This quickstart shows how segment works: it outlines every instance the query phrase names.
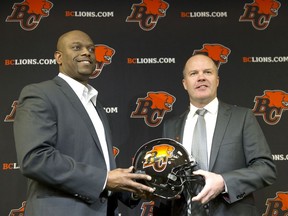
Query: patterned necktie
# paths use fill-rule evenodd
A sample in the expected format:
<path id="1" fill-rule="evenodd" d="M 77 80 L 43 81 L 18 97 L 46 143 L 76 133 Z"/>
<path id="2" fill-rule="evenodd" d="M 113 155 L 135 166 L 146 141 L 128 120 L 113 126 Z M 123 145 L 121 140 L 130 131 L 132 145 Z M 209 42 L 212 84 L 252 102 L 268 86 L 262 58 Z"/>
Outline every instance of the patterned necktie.
<path id="1" fill-rule="evenodd" d="M 196 112 L 197 115 L 198 113 L 198 119 L 195 126 L 194 131 L 192 145 L 192 154 L 196 161 L 199 165 L 200 169 L 207 170 L 208 170 L 208 164 L 207 145 L 206 126 L 204 116 L 207 111 L 208 110 L 202 109 L 198 109 Z"/>

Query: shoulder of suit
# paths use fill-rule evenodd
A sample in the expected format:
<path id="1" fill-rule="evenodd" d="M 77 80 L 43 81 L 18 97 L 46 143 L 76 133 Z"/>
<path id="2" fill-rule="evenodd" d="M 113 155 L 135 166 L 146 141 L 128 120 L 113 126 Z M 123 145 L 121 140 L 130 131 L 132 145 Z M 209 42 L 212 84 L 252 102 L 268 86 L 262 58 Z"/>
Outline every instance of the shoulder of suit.
<path id="1" fill-rule="evenodd" d="M 185 119 L 189 112 L 189 110 L 186 110 L 186 111 L 179 115 L 174 116 L 170 117 L 169 117 L 165 120 L 166 124 L 168 121 L 169 123 L 173 122 L 173 123 L 183 119 Z"/>
<path id="2" fill-rule="evenodd" d="M 219 102 L 219 107 L 220 107 L 236 111 L 243 111 L 241 112 L 245 111 L 243 112 L 251 111 L 251 109 L 246 107 L 241 106 L 233 104 L 229 104 L 224 102 Z"/>

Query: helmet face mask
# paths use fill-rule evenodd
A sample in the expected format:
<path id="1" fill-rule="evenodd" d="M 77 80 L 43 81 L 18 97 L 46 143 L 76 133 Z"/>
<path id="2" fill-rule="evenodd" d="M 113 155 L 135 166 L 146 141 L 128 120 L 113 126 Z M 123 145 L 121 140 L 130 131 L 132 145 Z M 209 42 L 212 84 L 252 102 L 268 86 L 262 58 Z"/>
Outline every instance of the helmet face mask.
<path id="1" fill-rule="evenodd" d="M 192 172 L 198 169 L 197 163 L 187 152 L 181 144 L 174 140 L 166 138 L 159 138 L 146 143 L 139 148 L 134 157 L 133 164 L 136 173 L 143 173 L 151 176 L 153 180 L 140 182 L 155 189 L 154 195 L 167 199 L 171 199 L 176 198 L 177 195 L 181 194 L 184 189 L 192 195 L 198 194 L 202 189 L 205 182 L 202 176 L 192 174 Z"/>

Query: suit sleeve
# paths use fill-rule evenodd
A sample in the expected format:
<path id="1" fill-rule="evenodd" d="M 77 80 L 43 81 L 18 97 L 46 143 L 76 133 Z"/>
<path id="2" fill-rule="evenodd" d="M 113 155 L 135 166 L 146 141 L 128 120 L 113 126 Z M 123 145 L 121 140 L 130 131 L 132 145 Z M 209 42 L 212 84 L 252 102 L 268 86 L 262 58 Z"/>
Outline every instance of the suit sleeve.
<path id="1" fill-rule="evenodd" d="M 30 85 L 22 90 L 17 108 L 14 124 L 14 133 L 16 149 L 21 172 L 27 177 L 50 187 L 79 198 L 88 203 L 92 203 L 96 201 L 102 192 L 107 174 L 105 169 L 85 163 L 77 161 L 71 156 L 62 153 L 56 148 L 58 127 L 57 117 L 58 117 L 49 97 L 36 85 Z M 81 146 L 81 143 L 76 144 Z M 67 148 L 69 146 L 66 142 Z"/>
<path id="2" fill-rule="evenodd" d="M 228 190 L 229 198 L 225 200 L 232 203 L 242 199 L 247 195 L 259 189 L 272 184 L 276 179 L 276 168 L 274 164 L 270 150 L 264 135 L 254 115 L 250 109 L 245 113 L 242 130 L 238 129 L 240 138 L 242 143 L 242 149 L 237 152 L 235 158 L 230 159 L 232 164 L 232 161 L 236 161 L 235 164 L 243 159 L 240 158 L 244 158 L 244 166 L 235 169 L 236 166 L 230 171 L 225 172 L 221 174 L 225 180 Z M 229 157 L 224 157 L 226 158 L 222 158 L 226 164 L 230 163 Z M 233 134 L 233 129 L 236 130 L 237 125 L 231 129 L 230 136 Z M 239 124 L 242 121 L 239 121 L 238 124 L 238 128 L 242 128 Z M 239 155 L 239 159 L 238 161 L 237 155 Z M 229 147 L 229 144 L 225 145 Z M 224 162 L 222 160 L 222 165 Z M 232 154 L 230 150 L 231 156 Z"/>

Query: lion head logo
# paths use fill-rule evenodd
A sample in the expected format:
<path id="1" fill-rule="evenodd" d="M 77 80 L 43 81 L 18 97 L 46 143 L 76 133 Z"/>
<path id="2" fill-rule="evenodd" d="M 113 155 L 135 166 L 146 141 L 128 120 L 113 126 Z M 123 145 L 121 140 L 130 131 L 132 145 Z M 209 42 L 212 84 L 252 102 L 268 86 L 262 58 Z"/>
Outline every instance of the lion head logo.
<path id="1" fill-rule="evenodd" d="M 286 92 L 279 90 L 280 91 L 275 91 L 265 90 L 262 98 L 266 98 L 270 100 L 269 101 L 268 106 L 271 107 L 275 107 L 287 110 L 288 108 L 288 94 Z"/>
<path id="2" fill-rule="evenodd" d="M 263 216 L 282 215 L 288 215 L 288 192 L 277 192 L 276 195 L 276 197 L 272 198 L 266 200 L 266 204 L 267 208 L 265 214 L 264 212 Z"/>
<path id="3" fill-rule="evenodd" d="M 206 55 L 212 59 L 215 63 L 218 68 L 219 68 L 221 64 L 227 63 L 229 54 L 231 53 L 231 50 L 228 48 L 220 44 L 203 44 L 203 48 L 200 50 L 195 50 L 193 54 L 202 54 Z"/>
<path id="4" fill-rule="evenodd" d="M 35 14 L 40 15 L 44 17 L 46 17 L 48 16 L 51 9 L 53 5 L 50 1 L 44 0 L 24 0 L 26 1 L 22 2 L 22 5 L 27 5 L 29 8 L 28 13 L 31 14 Z"/>
<path id="5" fill-rule="evenodd" d="M 146 97 L 145 100 L 150 101 L 151 101 L 151 109 L 157 109 L 161 110 L 170 111 L 172 110 L 172 106 L 175 101 L 175 98 L 169 94 L 168 94 L 165 92 L 148 92 Z"/>
<path id="6" fill-rule="evenodd" d="M 251 22 L 254 28 L 258 30 L 263 30 L 267 28 L 270 22 L 271 18 L 276 17 L 278 14 L 279 9 L 281 5 L 282 4 L 278 1 L 274 0 L 254 0 L 254 2 L 252 3 L 246 3 L 244 7 L 244 13 L 239 19 L 240 22 Z"/>
<path id="7" fill-rule="evenodd" d="M 255 104 L 253 110 L 254 114 L 259 116 L 263 116 L 264 121 L 269 124 L 273 125 L 277 124 L 280 120 L 283 112 L 283 110 L 288 110 L 288 93 L 285 92 L 281 90 L 265 90 L 263 95 L 261 96 L 256 96 L 254 99 Z"/>
<path id="8" fill-rule="evenodd" d="M 166 10 L 168 9 L 169 5 L 165 1 L 161 0 L 144 0 L 138 5 L 141 6 L 146 7 L 146 9 L 145 13 L 147 14 L 160 16 L 162 17 L 166 15 Z"/>
<path id="9" fill-rule="evenodd" d="M 146 153 L 144 157 L 145 162 L 143 164 L 143 168 L 151 167 L 152 166 L 155 171 L 158 172 L 162 172 L 167 166 L 168 159 L 172 157 L 175 149 L 174 147 L 168 144 L 163 144 L 159 145 L 153 146 L 152 150 L 151 150 L 147 152 Z"/>
<path id="10" fill-rule="evenodd" d="M 126 18 L 126 22 L 138 22 L 141 29 L 148 31 L 152 30 L 156 25 L 158 21 L 158 19 L 166 16 L 167 8 L 168 10 L 169 5 L 168 3 L 162 0 L 142 0 L 142 2 L 138 4 L 133 4 L 132 8 L 131 6 L 132 11 L 130 15 Z"/>
<path id="11" fill-rule="evenodd" d="M 13 6 L 13 11 L 11 15 L 6 18 L 6 22 L 19 22 L 22 29 L 29 31 L 33 30 L 37 27 L 40 22 L 41 19 L 49 16 L 50 11 L 54 4 L 47 0 L 26 0 L 20 3 L 15 3 Z"/>
<path id="12" fill-rule="evenodd" d="M 251 5 L 251 6 L 255 6 L 259 8 L 258 11 L 259 14 L 264 14 L 273 16 L 277 16 L 278 15 L 278 11 L 281 5 L 280 2 L 279 2 L 275 0 L 255 0 Z"/>
<path id="13" fill-rule="evenodd" d="M 130 117 L 133 118 L 144 118 L 145 123 L 149 126 L 151 127 L 155 127 L 159 125 L 162 121 L 166 112 L 168 112 L 172 111 L 172 107 L 176 99 L 175 97 L 165 92 L 161 91 L 159 92 L 148 92 L 146 97 L 144 98 L 138 98 L 136 103 L 137 105 L 136 110 L 132 112 Z"/>
<path id="14" fill-rule="evenodd" d="M 99 76 L 102 71 L 102 70 L 105 65 L 109 65 L 112 61 L 112 58 L 115 53 L 115 50 L 112 48 L 106 45 L 102 44 L 98 44 L 96 45 L 95 46 L 95 53 L 96 63 L 96 67 L 94 71 L 90 77 L 90 79 L 93 79 Z"/>

